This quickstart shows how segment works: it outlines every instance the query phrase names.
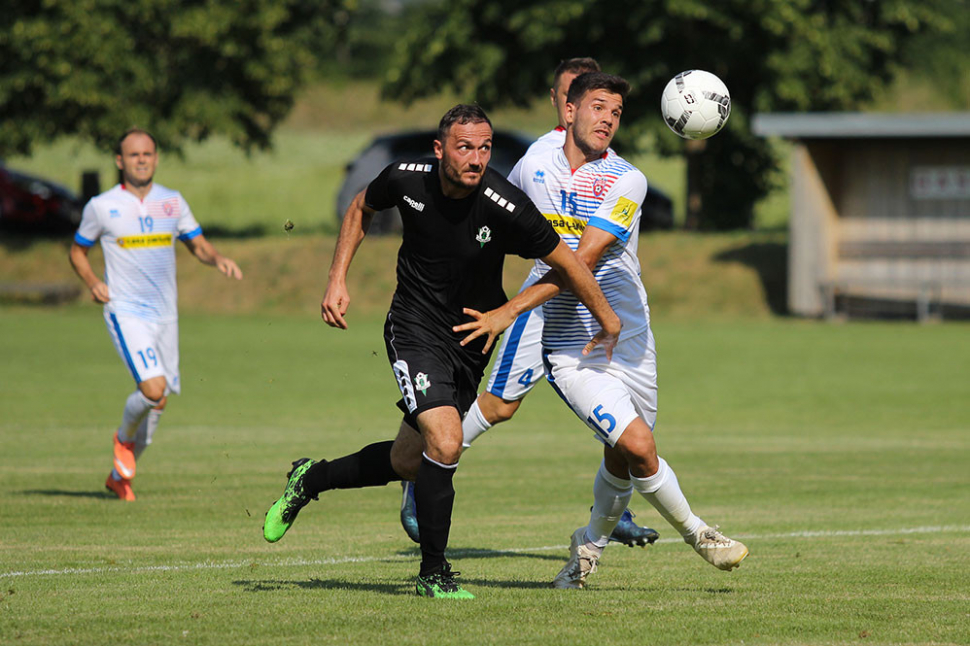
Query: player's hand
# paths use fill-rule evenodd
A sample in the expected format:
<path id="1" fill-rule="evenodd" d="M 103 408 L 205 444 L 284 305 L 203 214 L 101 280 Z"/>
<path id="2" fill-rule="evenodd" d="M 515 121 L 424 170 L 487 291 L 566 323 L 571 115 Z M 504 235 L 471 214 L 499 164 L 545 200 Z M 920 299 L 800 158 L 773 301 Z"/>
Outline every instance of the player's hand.
<path id="1" fill-rule="evenodd" d="M 472 332 L 461 341 L 459 345 L 464 346 L 482 335 L 489 335 L 482 352 L 484 355 L 489 351 L 497 337 L 514 322 L 516 317 L 512 315 L 508 308 L 504 306 L 484 313 L 468 308 L 463 308 L 463 313 L 473 317 L 473 321 L 453 327 L 453 331 L 460 332 L 472 330 Z"/>
<path id="2" fill-rule="evenodd" d="M 99 303 L 108 303 L 110 299 L 108 286 L 103 281 L 99 281 L 90 288 L 93 301 Z"/>
<path id="3" fill-rule="evenodd" d="M 327 287 L 324 297 L 321 303 L 321 316 L 328 326 L 344 329 L 348 328 L 344 315 L 349 307 L 350 299 L 349 294 L 344 286 L 331 283 Z"/>
<path id="4" fill-rule="evenodd" d="M 608 362 L 612 360 L 613 351 L 619 339 L 622 324 L 617 326 L 613 326 L 611 330 L 603 329 L 585 346 L 582 352 L 583 355 L 588 355 L 596 346 L 600 346 L 605 351 Z"/>
<path id="5" fill-rule="evenodd" d="M 238 280 L 242 278 L 243 274 L 237 264 L 233 260 L 221 256 L 215 260 L 215 265 L 219 271 L 228 277 L 235 278 Z"/>

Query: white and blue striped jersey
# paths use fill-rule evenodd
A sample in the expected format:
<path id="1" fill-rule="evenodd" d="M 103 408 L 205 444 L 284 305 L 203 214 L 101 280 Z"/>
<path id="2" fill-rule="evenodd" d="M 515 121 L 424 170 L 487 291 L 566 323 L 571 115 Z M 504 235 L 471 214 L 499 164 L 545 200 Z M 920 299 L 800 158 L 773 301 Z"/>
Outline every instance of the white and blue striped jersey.
<path id="1" fill-rule="evenodd" d="M 646 178 L 637 168 L 610 150 L 601 158 L 585 164 L 573 172 L 561 146 L 556 147 L 524 156 L 509 179 L 529 196 L 567 244 L 575 251 L 587 225 L 602 229 L 618 238 L 602 256 L 593 273 L 609 303 L 623 323 L 620 340 L 639 334 L 649 327 L 649 310 L 646 293 L 640 277 L 640 267 L 637 255 L 639 222 L 647 187 Z M 563 292 L 543 305 L 544 324 L 542 345 L 550 349 L 582 348 L 601 328 L 588 309 L 570 292 Z M 537 261 L 533 272 L 541 275 L 550 269 L 547 264 Z"/>
<path id="2" fill-rule="evenodd" d="M 529 146 L 523 157 L 518 160 L 508 176 L 508 178 L 514 182 L 512 178 L 517 176 L 524 159 L 530 155 L 549 151 L 553 149 L 562 148 L 565 142 L 566 134 L 566 129 L 558 125 L 556 128 L 541 136 Z"/>
<path id="3" fill-rule="evenodd" d="M 106 311 L 120 315 L 130 315 L 157 322 L 177 321 L 177 301 L 175 239 L 184 241 L 200 235 L 202 231 L 185 200 L 179 192 L 155 183 L 143 201 L 119 184 L 90 200 L 84 209 L 81 222 L 74 240 L 79 245 L 91 247 L 100 239 L 105 261 L 105 282 L 108 286 L 110 300 L 105 306 Z"/>

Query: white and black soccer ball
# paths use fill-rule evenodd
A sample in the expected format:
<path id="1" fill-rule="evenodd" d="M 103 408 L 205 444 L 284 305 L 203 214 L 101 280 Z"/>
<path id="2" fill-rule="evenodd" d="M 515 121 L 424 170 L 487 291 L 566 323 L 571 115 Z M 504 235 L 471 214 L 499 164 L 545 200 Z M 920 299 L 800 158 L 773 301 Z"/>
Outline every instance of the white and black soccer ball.
<path id="1" fill-rule="evenodd" d="M 665 122 L 672 131 L 679 136 L 688 139 L 705 139 L 717 133 L 725 124 L 730 114 L 731 104 L 730 94 L 725 84 L 714 74 L 700 70 L 689 70 L 680 73 L 670 80 L 663 92 L 661 103 L 661 110 Z"/>

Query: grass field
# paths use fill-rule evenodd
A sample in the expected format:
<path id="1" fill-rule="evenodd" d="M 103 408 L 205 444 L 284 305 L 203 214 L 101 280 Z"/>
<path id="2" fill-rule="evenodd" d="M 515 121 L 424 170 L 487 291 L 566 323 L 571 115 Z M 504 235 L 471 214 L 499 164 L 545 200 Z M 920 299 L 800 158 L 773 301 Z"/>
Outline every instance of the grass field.
<path id="1" fill-rule="evenodd" d="M 538 387 L 516 419 L 479 442 L 462 460 L 450 555 L 476 601 L 444 604 L 411 595 L 418 555 L 397 524 L 399 488 L 330 493 L 306 509 L 284 541 L 270 546 L 260 538 L 262 514 L 280 492 L 291 460 L 301 456 L 334 457 L 389 436 L 398 423 L 395 387 L 384 356 L 378 316 L 357 317 L 347 333 L 328 329 L 314 316 L 185 314 L 181 321 L 184 395 L 173 398 L 155 441 L 140 463 L 134 505 L 112 500 L 101 486 L 110 466 L 110 435 L 130 384 L 107 338 L 97 307 L 87 305 L 52 309 L 9 307 L 0 310 L 0 614 L 0 643 L 7 644 L 741 644 L 967 644 L 970 638 L 967 553 L 970 549 L 970 406 L 966 325 L 827 324 L 779 319 L 664 319 L 654 322 L 660 351 L 661 409 L 656 438 L 699 515 L 748 543 L 752 553 L 739 570 L 727 574 L 705 565 L 639 497 L 630 504 L 640 521 L 661 531 L 662 541 L 648 551 L 610 547 L 586 591 L 555 591 L 545 587 L 565 559 L 568 537 L 586 518 L 599 451 L 595 442 L 545 386 Z"/>

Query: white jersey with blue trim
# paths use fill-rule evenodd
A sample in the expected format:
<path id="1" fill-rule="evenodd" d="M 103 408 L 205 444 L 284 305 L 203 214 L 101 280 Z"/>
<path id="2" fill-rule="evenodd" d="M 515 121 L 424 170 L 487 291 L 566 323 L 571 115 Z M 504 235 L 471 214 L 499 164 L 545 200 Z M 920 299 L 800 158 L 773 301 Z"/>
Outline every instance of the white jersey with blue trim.
<path id="1" fill-rule="evenodd" d="M 562 148 L 565 142 L 566 134 L 566 129 L 558 125 L 556 128 L 541 136 L 530 145 L 523 157 L 519 159 L 508 176 L 511 181 L 515 182 L 511 179 L 518 175 L 523 160 L 530 155 L 549 151 L 553 149 Z"/>
<path id="2" fill-rule="evenodd" d="M 592 272 L 609 303 L 623 323 L 620 340 L 639 334 L 649 327 L 649 310 L 646 293 L 640 277 L 640 267 L 637 255 L 639 222 L 647 187 L 646 178 L 637 168 L 610 150 L 599 159 L 586 163 L 573 173 L 561 146 L 524 156 L 509 179 L 529 196 L 571 249 L 576 250 L 586 226 L 600 228 L 618 238 L 606 251 Z M 542 341 L 544 347 L 551 349 L 582 348 L 601 328 L 585 306 L 570 292 L 563 292 L 543 305 L 544 326 Z M 533 272 L 541 275 L 550 269 L 544 262 L 537 261 Z"/>
<path id="3" fill-rule="evenodd" d="M 184 241 L 203 233 L 185 200 L 179 192 L 155 183 L 143 201 L 119 184 L 90 200 L 84 209 L 81 222 L 74 239 L 77 244 L 90 248 L 100 239 L 105 261 L 105 282 L 109 288 L 109 301 L 105 306 L 106 311 L 120 315 L 130 315 L 157 322 L 177 321 L 177 299 L 175 245 L 176 239 Z"/>

